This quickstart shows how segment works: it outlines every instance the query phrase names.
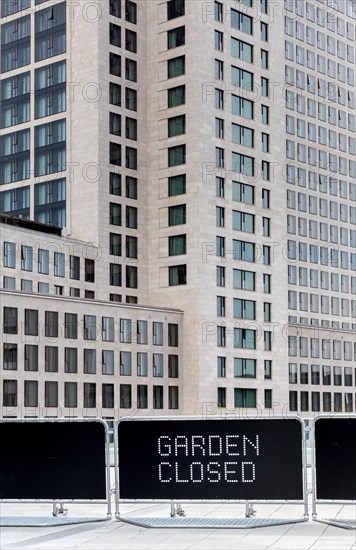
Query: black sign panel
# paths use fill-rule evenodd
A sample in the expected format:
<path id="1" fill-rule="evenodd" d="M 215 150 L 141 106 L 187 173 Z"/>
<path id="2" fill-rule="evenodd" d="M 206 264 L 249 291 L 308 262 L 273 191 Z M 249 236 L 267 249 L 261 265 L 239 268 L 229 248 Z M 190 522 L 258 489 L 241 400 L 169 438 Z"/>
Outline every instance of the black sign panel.
<path id="1" fill-rule="evenodd" d="M 1 443 L 0 458 L 0 499 L 6 499 L 106 499 L 105 429 L 103 424 L 98 422 L 81 422 L 39 423 L 27 422 L 21 423 L 0 423 L 0 439 Z"/>
<path id="2" fill-rule="evenodd" d="M 315 424 L 316 480 L 316 499 L 335 500 L 356 500 L 356 418 L 334 418 L 330 419 L 324 418 L 318 418 Z"/>
<path id="3" fill-rule="evenodd" d="M 207 499 L 236 500 L 254 499 L 269 500 L 303 500 L 302 449 L 302 425 L 297 419 L 284 420 L 129 420 L 120 422 L 118 426 L 119 456 L 119 491 L 121 499 L 189 499 L 203 500 Z"/>

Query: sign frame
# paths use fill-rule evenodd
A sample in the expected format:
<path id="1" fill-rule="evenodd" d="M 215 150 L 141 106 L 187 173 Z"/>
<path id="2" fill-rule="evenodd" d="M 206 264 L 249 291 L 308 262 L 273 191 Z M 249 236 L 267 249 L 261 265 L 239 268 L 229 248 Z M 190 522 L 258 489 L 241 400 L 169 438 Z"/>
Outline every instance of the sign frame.
<path id="1" fill-rule="evenodd" d="M 105 458 L 106 499 L 95 499 L 91 500 L 85 499 L 27 499 L 0 499 L 0 503 L 16 503 L 20 502 L 26 504 L 30 504 L 49 503 L 53 504 L 53 516 L 56 516 L 57 504 L 59 505 L 59 513 L 63 513 L 63 504 L 67 503 L 88 504 L 106 504 L 106 518 L 102 519 L 112 519 L 111 493 L 110 486 L 110 463 L 109 440 L 109 427 L 105 420 L 98 418 L 33 418 L 0 418 L 0 424 L 53 424 L 94 423 L 103 425 L 105 438 L 104 442 Z M 98 521 L 103 520 L 100 518 L 92 519 L 88 518 L 88 521 Z M 75 523 L 74 518 L 70 523 Z"/>
<path id="2" fill-rule="evenodd" d="M 317 516 L 317 504 L 331 504 L 354 505 L 356 504 L 356 499 L 351 500 L 335 499 L 317 499 L 317 481 L 316 458 L 316 422 L 321 419 L 338 420 L 352 419 L 356 420 L 356 413 L 337 413 L 333 414 L 325 413 L 316 415 L 312 420 L 311 427 L 312 453 L 311 457 L 312 475 L 312 519 L 315 521 L 344 528 L 356 528 L 356 521 L 351 522 L 347 520 L 337 519 L 319 519 Z"/>
<path id="3" fill-rule="evenodd" d="M 253 503 L 274 504 L 294 504 L 298 503 L 303 504 L 304 513 L 302 519 L 291 520 L 289 523 L 295 523 L 301 521 L 307 521 L 309 516 L 308 509 L 307 459 L 306 444 L 306 427 L 303 419 L 296 415 L 291 415 L 287 417 L 280 415 L 271 417 L 266 415 L 257 417 L 248 417 L 236 418 L 236 415 L 227 415 L 223 417 L 213 417 L 203 418 L 197 415 L 185 416 L 147 416 L 123 417 L 115 421 L 114 430 L 114 447 L 115 469 L 115 516 L 122 521 L 126 521 L 119 510 L 122 503 L 169 503 L 171 506 L 171 517 L 175 516 L 172 512 L 176 502 L 179 510 L 181 503 L 205 503 L 205 504 L 230 502 L 231 503 L 241 503 L 246 504 L 246 517 L 250 519 L 250 515 L 254 515 Z M 120 493 L 119 478 L 120 468 L 118 430 L 120 422 L 153 421 L 175 421 L 177 420 L 186 420 L 213 421 L 217 422 L 227 420 L 243 421 L 276 420 L 297 420 L 301 426 L 302 477 L 303 498 L 299 500 L 271 500 L 257 499 L 246 500 L 244 499 L 238 500 L 233 499 L 229 501 L 217 499 L 149 499 L 145 498 L 141 499 L 120 499 Z M 251 514 L 247 513 L 249 510 Z"/>

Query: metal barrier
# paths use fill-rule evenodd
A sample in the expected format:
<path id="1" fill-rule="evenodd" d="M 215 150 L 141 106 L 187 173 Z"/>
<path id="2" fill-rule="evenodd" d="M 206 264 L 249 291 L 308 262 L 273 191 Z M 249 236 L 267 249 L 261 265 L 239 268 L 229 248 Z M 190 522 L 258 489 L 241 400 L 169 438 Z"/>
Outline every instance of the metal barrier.
<path id="1" fill-rule="evenodd" d="M 329 415 L 320 415 L 315 418 L 313 424 L 313 441 L 312 464 L 313 488 L 312 517 L 314 521 L 349 529 L 356 529 L 356 522 L 353 508 L 353 519 L 342 518 L 338 517 L 327 519 L 317 517 L 317 504 L 325 504 L 356 505 L 356 468 L 355 464 L 356 448 L 356 415 L 346 415 L 338 414 L 333 416 Z"/>
<path id="2" fill-rule="evenodd" d="M 51 519 L 39 516 L 26 516 L 22 517 L 4 516 L 0 517 L 0 526 L 42 526 L 70 524 L 107 520 L 111 518 L 110 472 L 108 426 L 103 420 L 71 419 L 8 419 L 0 420 L 0 437 L 3 442 L 11 441 L 11 445 L 2 444 L 0 454 L 0 501 L 4 503 L 29 503 L 33 504 L 50 502 L 53 506 Z M 66 517 L 68 510 L 64 508 L 64 504 L 69 503 L 106 504 L 107 510 L 106 517 Z"/>
<path id="3" fill-rule="evenodd" d="M 217 419 L 202 420 L 196 417 L 142 417 L 119 420 L 115 424 L 115 487 L 116 519 L 145 527 L 166 527 L 249 528 L 302 522 L 308 520 L 308 497 L 306 463 L 306 439 L 304 422 L 298 417 L 233 420 Z M 208 503 L 214 502 L 245 503 L 245 518 L 186 518 L 181 503 Z M 284 504 L 303 504 L 304 514 L 298 518 L 254 518 L 256 512 L 253 507 L 255 503 Z M 123 516 L 120 511 L 120 503 L 143 503 L 170 503 L 170 518 Z"/>

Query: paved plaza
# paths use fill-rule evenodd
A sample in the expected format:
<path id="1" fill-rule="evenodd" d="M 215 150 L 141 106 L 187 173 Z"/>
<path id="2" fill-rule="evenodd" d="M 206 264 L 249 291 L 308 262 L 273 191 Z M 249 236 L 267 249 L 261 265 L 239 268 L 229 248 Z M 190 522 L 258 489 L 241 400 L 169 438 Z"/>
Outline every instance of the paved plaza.
<path id="1" fill-rule="evenodd" d="M 246 549 L 301 550 L 307 549 L 320 550 L 356 550 L 356 529 L 343 529 L 310 520 L 308 522 L 267 527 L 241 529 L 181 528 L 144 528 L 113 519 L 94 523 L 48 527 L 2 527 L 0 533 L 0 550 L 31 549 L 71 549 L 100 550 L 113 549 L 127 550 L 164 549 L 175 550 Z M 184 504 L 186 518 L 245 518 L 245 509 L 242 504 Z M 14 516 L 21 516 L 23 524 L 29 516 L 47 517 L 51 522 L 51 504 L 1 504 L 1 517 Z M 167 504 L 141 504 L 122 504 L 121 513 L 124 517 L 142 517 L 169 518 L 170 509 Z M 301 518 L 303 511 L 302 505 L 266 505 L 258 504 L 256 518 Z M 356 507 L 324 504 L 318 506 L 318 518 L 341 518 L 356 521 Z M 105 505 L 91 505 L 69 504 L 67 519 L 85 515 L 97 517 L 105 517 Z"/>

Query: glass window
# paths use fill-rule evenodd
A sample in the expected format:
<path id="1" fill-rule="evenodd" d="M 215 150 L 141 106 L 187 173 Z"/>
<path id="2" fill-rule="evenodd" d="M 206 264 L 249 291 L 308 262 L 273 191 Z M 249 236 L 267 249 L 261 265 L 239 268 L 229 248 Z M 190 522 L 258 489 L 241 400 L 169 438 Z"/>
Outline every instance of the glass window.
<path id="1" fill-rule="evenodd" d="M 167 45 L 168 49 L 176 48 L 185 44 L 185 28 L 186 27 L 183 26 L 167 31 Z"/>
<path id="2" fill-rule="evenodd" d="M 148 376 L 148 354 L 146 353 L 138 352 L 137 355 L 137 376 Z"/>
<path id="3" fill-rule="evenodd" d="M 256 408 L 256 397 L 257 391 L 254 389 L 246 389 L 234 388 L 234 404 L 236 408 L 240 407 L 247 408 Z"/>
<path id="4" fill-rule="evenodd" d="M 168 179 L 168 192 L 169 196 L 175 196 L 181 194 L 185 194 L 186 192 L 186 176 L 184 173 L 183 175 L 179 175 L 170 177 Z"/>
<path id="5" fill-rule="evenodd" d="M 78 367 L 78 352 L 77 348 L 65 348 L 64 353 L 64 360 L 65 362 L 64 367 L 64 371 L 67 373 L 77 373 Z"/>
<path id="6" fill-rule="evenodd" d="M 185 56 L 182 56 L 171 59 L 170 58 L 167 62 L 168 78 L 172 78 L 180 76 L 185 74 Z"/>
<path id="7" fill-rule="evenodd" d="M 136 24 L 137 24 L 137 4 L 134 2 L 130 0 L 125 0 L 125 20 L 131 23 Z"/>
<path id="8" fill-rule="evenodd" d="M 137 385 L 137 408 L 140 409 L 147 409 L 148 407 L 148 389 L 147 385 Z"/>
<path id="9" fill-rule="evenodd" d="M 185 120 L 185 115 L 178 115 L 180 116 L 173 117 L 168 119 L 168 137 L 173 137 L 179 135 L 185 134 L 185 127 L 186 123 Z"/>
<path id="10" fill-rule="evenodd" d="M 169 237 L 169 255 L 171 256 L 183 254 L 186 254 L 186 235 L 177 235 L 175 236 Z"/>
<path id="11" fill-rule="evenodd" d="M 158 386 L 154 385 L 153 388 L 153 409 L 162 409 L 164 408 L 163 399 L 164 394 L 164 390 L 163 386 Z"/>
<path id="12" fill-rule="evenodd" d="M 65 382 L 64 387 L 64 403 L 65 407 L 75 408 L 78 406 L 77 387 L 77 383 L 75 382 Z"/>
<path id="13" fill-rule="evenodd" d="M 36 345 L 25 344 L 24 353 L 24 367 L 25 371 L 38 371 L 38 346 Z"/>
<path id="14" fill-rule="evenodd" d="M 132 372 L 132 356 L 131 352 L 122 351 L 121 353 L 120 351 L 120 375 L 125 376 L 131 376 Z"/>
<path id="15" fill-rule="evenodd" d="M 169 0 L 167 3 L 167 19 L 170 20 L 185 15 L 185 0 Z"/>
<path id="16" fill-rule="evenodd" d="M 234 377 L 252 378 L 256 378 L 256 359 L 250 359 L 234 358 Z"/>
<path id="17" fill-rule="evenodd" d="M 96 374 L 96 349 L 84 349 L 84 358 L 83 362 L 84 366 L 84 373 L 87 374 Z"/>
<path id="18" fill-rule="evenodd" d="M 181 85 L 183 86 L 178 86 L 167 90 L 168 98 L 168 108 L 170 108 L 181 105 L 185 104 L 185 85 Z"/>
<path id="19" fill-rule="evenodd" d="M 96 399 L 96 384 L 94 383 L 84 383 L 83 389 L 84 407 L 87 408 L 94 408 L 97 406 Z"/>
<path id="20" fill-rule="evenodd" d="M 4 343 L 3 346 L 3 369 L 6 370 L 17 370 L 18 366 L 18 346 L 17 344 L 9 343 Z"/>
<path id="21" fill-rule="evenodd" d="M 253 33 L 253 22 L 252 24 L 253 18 L 239 11 L 232 9 L 231 12 L 231 26 L 236 29 L 247 34 L 252 35 Z"/>
<path id="22" fill-rule="evenodd" d="M 132 398 L 132 388 L 130 384 L 120 384 L 120 408 L 131 408 Z"/>
<path id="23" fill-rule="evenodd" d="M 112 23 L 110 23 L 110 28 L 109 26 L 110 32 L 110 44 L 115 46 L 117 47 L 121 47 L 121 27 Z"/>
<path id="24" fill-rule="evenodd" d="M 45 346 L 45 372 L 58 372 L 58 347 L 52 346 Z"/>
<path id="25" fill-rule="evenodd" d="M 173 266 L 169 267 L 169 286 L 173 286 L 185 284 L 187 283 L 187 266 L 185 265 L 179 265 L 177 266 Z"/>
<path id="26" fill-rule="evenodd" d="M 25 309 L 25 322 L 24 331 L 25 335 L 38 336 L 38 310 L 29 309 Z"/>
<path id="27" fill-rule="evenodd" d="M 232 56 L 247 62 L 252 63 L 253 61 L 253 46 L 243 41 L 233 38 L 231 40 L 231 52 Z"/>
<path id="28" fill-rule="evenodd" d="M 168 165 L 169 167 L 174 166 L 185 164 L 186 160 L 186 146 L 184 145 L 179 145 L 172 147 L 168 148 Z"/>
<path id="29" fill-rule="evenodd" d="M 179 205 L 173 206 L 168 208 L 168 225 L 171 226 L 183 224 L 187 223 L 186 222 L 186 206 L 184 203 L 183 205 Z"/>

